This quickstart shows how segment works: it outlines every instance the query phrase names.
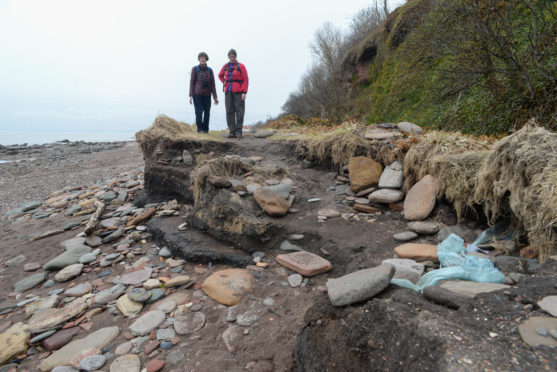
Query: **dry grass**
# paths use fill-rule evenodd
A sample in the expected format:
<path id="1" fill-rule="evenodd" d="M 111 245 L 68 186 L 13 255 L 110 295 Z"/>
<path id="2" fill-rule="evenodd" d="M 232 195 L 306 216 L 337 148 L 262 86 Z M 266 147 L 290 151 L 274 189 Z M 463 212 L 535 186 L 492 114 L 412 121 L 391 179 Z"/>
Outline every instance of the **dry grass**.
<path id="1" fill-rule="evenodd" d="M 537 126 L 531 120 L 527 125 L 514 134 L 504 138 L 497 143 L 490 154 L 484 161 L 477 175 L 477 183 L 474 197 L 476 202 L 482 204 L 489 220 L 493 223 L 498 217 L 506 215 L 510 211 L 514 218 L 520 222 L 519 226 L 527 233 L 530 244 L 538 253 L 541 262 L 545 261 L 557 247 L 557 134 Z"/>
<path id="2" fill-rule="evenodd" d="M 180 122 L 165 115 L 158 115 L 150 127 L 137 133 L 136 134 L 136 140 L 141 144 L 154 141 L 165 140 L 178 141 L 185 140 L 206 141 L 210 140 L 215 141 L 223 141 L 218 135 L 212 133 L 208 134 L 198 134 L 194 125 L 190 125 L 182 122 Z"/>

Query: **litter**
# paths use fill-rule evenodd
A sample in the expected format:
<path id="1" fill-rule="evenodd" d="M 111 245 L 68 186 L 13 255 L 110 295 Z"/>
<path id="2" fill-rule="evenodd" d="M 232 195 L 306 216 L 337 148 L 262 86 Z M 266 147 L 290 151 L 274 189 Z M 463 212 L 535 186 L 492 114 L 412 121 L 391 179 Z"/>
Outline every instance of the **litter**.
<path id="1" fill-rule="evenodd" d="M 488 247 L 497 241 L 513 240 L 516 238 L 517 232 L 510 228 L 510 223 L 506 221 L 501 221 L 494 225 L 484 230 L 472 244 L 478 247 Z"/>

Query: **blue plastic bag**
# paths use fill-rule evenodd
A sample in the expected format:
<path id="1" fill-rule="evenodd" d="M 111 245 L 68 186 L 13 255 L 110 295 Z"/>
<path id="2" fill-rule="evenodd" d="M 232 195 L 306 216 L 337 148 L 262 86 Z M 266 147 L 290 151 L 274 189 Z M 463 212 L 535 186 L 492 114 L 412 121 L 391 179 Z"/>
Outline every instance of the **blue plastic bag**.
<path id="1" fill-rule="evenodd" d="M 438 256 L 442 268 L 431 271 L 422 276 L 416 284 L 404 279 L 393 278 L 390 283 L 403 287 L 412 289 L 416 291 L 422 291 L 425 287 L 437 285 L 441 280 L 456 279 L 478 282 L 504 283 L 504 275 L 496 268 L 490 259 L 465 255 L 464 243 L 462 239 L 455 234 L 451 234 L 448 238 L 438 245 Z"/>

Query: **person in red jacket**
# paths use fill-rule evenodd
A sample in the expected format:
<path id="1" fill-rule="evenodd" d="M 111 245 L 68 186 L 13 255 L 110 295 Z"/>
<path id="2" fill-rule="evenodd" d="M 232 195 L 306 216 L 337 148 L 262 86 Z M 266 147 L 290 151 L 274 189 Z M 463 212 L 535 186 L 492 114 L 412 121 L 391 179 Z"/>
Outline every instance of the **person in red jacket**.
<path id="1" fill-rule="evenodd" d="M 229 62 L 224 65 L 218 75 L 219 78 L 224 85 L 226 115 L 227 125 L 229 129 L 229 133 L 228 138 L 242 137 L 242 131 L 245 109 L 245 102 L 249 81 L 247 70 L 243 64 L 237 61 L 237 52 L 232 48 L 228 53 Z"/>
<path id="2" fill-rule="evenodd" d="M 211 93 L 213 96 L 215 105 L 218 105 L 218 100 L 216 92 L 214 75 L 212 69 L 207 66 L 208 56 L 205 52 L 201 52 L 198 56 L 199 65 L 193 67 L 191 71 L 189 97 L 190 104 L 194 104 L 195 109 L 197 132 L 202 133 L 208 133 L 209 129 L 209 123 L 211 103 Z"/>

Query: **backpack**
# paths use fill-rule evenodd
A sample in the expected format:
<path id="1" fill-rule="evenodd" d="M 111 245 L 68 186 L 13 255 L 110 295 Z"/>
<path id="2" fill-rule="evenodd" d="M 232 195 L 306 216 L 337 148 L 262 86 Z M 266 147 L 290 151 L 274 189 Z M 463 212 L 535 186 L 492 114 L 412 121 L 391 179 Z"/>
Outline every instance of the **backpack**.
<path id="1" fill-rule="evenodd" d="M 208 79 L 203 79 L 201 82 L 201 87 L 202 89 L 206 89 L 210 88 L 210 78 Z M 197 82 L 199 75 L 201 71 L 199 65 L 198 65 L 196 66 L 195 67 L 195 74 L 196 72 L 195 82 Z M 210 73 L 212 72 L 211 68 L 207 66 L 208 72 Z M 211 75 L 207 74 L 206 77 L 208 77 Z"/>
<path id="2" fill-rule="evenodd" d="M 228 74 L 230 70 L 229 68 L 229 64 L 228 62 L 225 66 L 225 76 L 228 77 Z M 243 80 L 234 80 L 228 81 L 227 79 L 226 83 L 231 84 L 232 84 L 235 82 L 242 84 Z M 240 69 L 240 63 L 238 62 L 236 62 L 236 69 L 242 76 L 242 73 Z M 223 86 L 223 91 L 225 91 L 225 86 Z"/>

